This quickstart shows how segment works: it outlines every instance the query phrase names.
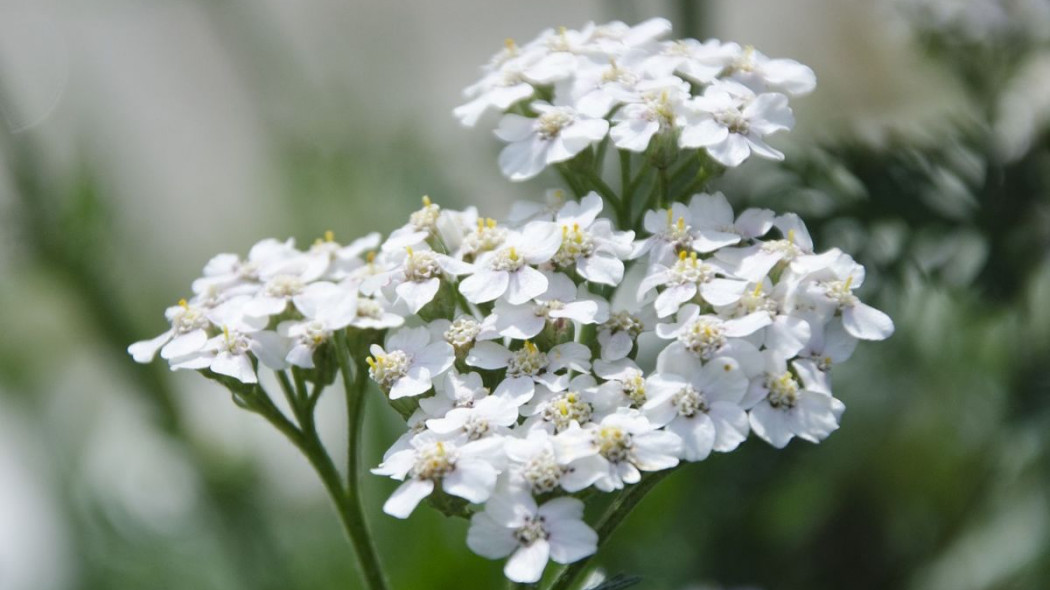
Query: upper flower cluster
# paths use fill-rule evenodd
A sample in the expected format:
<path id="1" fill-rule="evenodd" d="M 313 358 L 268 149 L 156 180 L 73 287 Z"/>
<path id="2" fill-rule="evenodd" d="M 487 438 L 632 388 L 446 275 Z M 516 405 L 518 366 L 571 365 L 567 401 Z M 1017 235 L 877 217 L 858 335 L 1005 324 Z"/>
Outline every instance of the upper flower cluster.
<path id="1" fill-rule="evenodd" d="M 661 40 L 672 28 L 666 19 L 653 19 L 632 27 L 619 22 L 602 25 L 588 24 L 579 31 L 563 28 L 546 30 L 534 40 L 521 46 L 510 40 L 485 68 L 483 77 L 464 92 L 469 101 L 453 111 L 462 124 L 472 127 L 489 110 L 504 113 L 495 134 L 508 144 L 498 157 L 503 174 L 515 181 L 530 179 L 548 166 L 570 160 L 586 148 L 609 138 L 618 149 L 641 153 L 657 144 L 686 150 L 703 149 L 724 166 L 738 166 L 751 154 L 779 160 L 784 155 L 764 142 L 767 135 L 792 128 L 794 121 L 787 96 L 808 93 L 816 86 L 812 69 L 790 59 L 772 59 L 751 47 L 714 40 Z"/>

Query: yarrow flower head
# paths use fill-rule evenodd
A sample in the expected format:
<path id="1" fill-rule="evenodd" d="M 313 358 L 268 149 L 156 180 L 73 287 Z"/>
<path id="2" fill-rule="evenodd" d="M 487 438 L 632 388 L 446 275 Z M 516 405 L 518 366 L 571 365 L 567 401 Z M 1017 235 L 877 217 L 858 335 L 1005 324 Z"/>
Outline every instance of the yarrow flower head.
<path id="1" fill-rule="evenodd" d="M 769 58 L 752 48 L 715 40 L 665 40 L 671 24 L 655 19 L 633 26 L 618 22 L 548 30 L 529 43 L 506 42 L 454 114 L 466 126 L 476 126 L 489 113 L 499 113 L 500 167 L 511 180 L 527 180 L 553 166 L 567 186 L 547 190 L 543 201 L 514 203 L 506 220 L 471 207 L 454 210 L 427 196 L 385 240 L 373 233 L 343 246 L 330 231 L 302 250 L 291 240 L 261 240 L 244 257 L 224 253 L 207 262 L 189 297 L 166 309 L 164 333 L 127 348 L 136 362 L 150 362 L 158 353 L 173 370 L 194 370 L 230 389 L 237 404 L 272 422 L 300 446 L 331 485 L 330 460 L 315 429 L 315 404 L 340 373 L 346 391 L 352 454 L 359 443 L 365 397 L 375 395 L 404 417 L 405 427 L 372 471 L 400 482 L 382 510 L 405 519 L 424 501 L 446 514 L 470 518 L 467 546 L 488 559 L 506 559 L 504 574 L 515 583 L 531 584 L 541 579 L 549 561 L 569 565 L 595 553 L 599 536 L 584 520 L 584 500 L 601 493 L 634 493 L 669 470 L 737 449 L 752 434 L 778 449 L 797 439 L 820 443 L 838 428 L 845 404 L 832 393 L 831 374 L 863 340 L 887 339 L 895 329 L 889 316 L 864 302 L 865 268 L 840 249 L 819 252 L 801 217 L 755 208 L 734 212 L 731 193 L 703 192 L 711 179 L 751 157 L 784 158 L 766 139 L 794 124 L 787 97 L 812 91 L 812 70 L 792 60 Z M 271 401 L 270 382 L 282 388 L 283 405 Z M 620 175 L 605 174 L 618 161 Z"/>

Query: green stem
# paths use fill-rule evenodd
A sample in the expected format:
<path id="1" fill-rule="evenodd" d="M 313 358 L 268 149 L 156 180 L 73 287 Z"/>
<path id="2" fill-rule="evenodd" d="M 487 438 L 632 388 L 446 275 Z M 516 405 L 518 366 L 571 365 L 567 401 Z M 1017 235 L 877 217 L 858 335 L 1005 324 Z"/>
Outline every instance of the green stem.
<path id="1" fill-rule="evenodd" d="M 658 174 L 660 206 L 662 208 L 667 208 L 670 204 L 670 197 L 669 190 L 670 188 L 667 167 L 658 168 Z"/>
<path id="2" fill-rule="evenodd" d="M 673 470 L 665 470 L 648 474 L 638 483 L 624 490 L 609 506 L 599 520 L 595 528 L 598 535 L 598 546 L 600 547 L 605 543 L 615 530 L 633 510 L 645 496 L 650 491 Z M 547 590 L 569 590 L 574 582 L 586 568 L 591 558 L 586 558 L 569 565 L 561 571 L 553 581 Z"/>
<path id="3" fill-rule="evenodd" d="M 347 462 L 347 483 L 345 494 L 340 494 L 337 501 L 345 527 L 353 545 L 365 579 L 370 590 L 386 590 L 387 584 L 377 551 L 365 520 L 359 483 L 359 462 L 362 445 L 362 437 L 368 373 L 361 358 L 357 364 L 353 379 L 351 379 L 351 361 L 345 331 L 339 331 L 336 336 L 337 357 L 345 389 L 348 421 Z M 338 473 L 335 481 L 338 485 Z"/>
<path id="4" fill-rule="evenodd" d="M 629 220 L 631 215 L 633 196 L 633 187 L 631 181 L 631 153 L 626 150 L 619 150 L 620 164 L 621 188 L 621 208 L 619 215 L 621 220 Z"/>

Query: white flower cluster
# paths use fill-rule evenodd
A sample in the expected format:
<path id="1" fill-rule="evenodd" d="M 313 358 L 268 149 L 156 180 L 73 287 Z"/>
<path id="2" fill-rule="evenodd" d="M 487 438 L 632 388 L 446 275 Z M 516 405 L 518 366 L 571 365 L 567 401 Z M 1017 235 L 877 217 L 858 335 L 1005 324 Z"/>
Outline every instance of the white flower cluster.
<path id="1" fill-rule="evenodd" d="M 406 519 L 425 497 L 445 511 L 472 515 L 467 543 L 477 554 L 494 559 L 509 557 L 503 572 L 516 583 L 538 582 L 549 560 L 569 564 L 596 552 L 598 535 L 583 519 L 583 493 L 618 491 L 641 481 L 643 475 L 736 449 L 752 433 L 779 449 L 795 437 L 817 443 L 837 429 L 844 405 L 831 394 L 830 370 L 851 355 L 857 341 L 886 339 L 894 330 L 891 319 L 853 294 L 864 283 L 864 268 L 838 249 L 817 253 L 804 223 L 795 215 L 750 208 L 736 216 L 723 194 L 698 193 L 656 209 L 639 208 L 639 235 L 613 226 L 596 191 L 572 201 L 553 189 L 546 204 L 517 203 L 505 223 L 480 216 L 476 209 L 446 210 L 429 200 L 383 242 L 375 233 L 343 247 L 329 234 L 304 251 L 289 241 L 264 240 L 245 258 L 226 253 L 211 260 L 193 286 L 193 297 L 166 311 L 171 328 L 157 338 L 128 347 L 135 360 L 148 363 L 158 352 L 175 369 L 195 369 L 233 384 L 257 384 L 260 365 L 322 382 L 335 346 L 347 346 L 391 404 L 406 418 L 407 429 L 372 472 L 403 481 L 383 506 L 387 514 Z M 702 148 L 725 165 L 737 165 L 751 153 L 780 158 L 761 138 L 792 123 L 785 95 L 769 91 L 806 92 L 815 85 L 809 68 L 729 43 L 657 40 L 670 28 L 662 19 L 631 27 L 618 23 L 545 33 L 523 48 L 510 43 L 456 114 L 472 125 L 484 111 L 532 104 L 503 118 L 498 134 L 510 143 L 499 159 L 509 177 L 522 180 L 608 136 L 621 150 L 641 152 L 658 136 L 673 137 L 679 148 Z M 634 292 L 614 300 L 612 295 L 629 283 Z"/>
<path id="2" fill-rule="evenodd" d="M 158 350 L 174 369 L 204 369 L 248 383 L 258 382 L 255 366 L 310 368 L 335 331 L 398 328 L 370 349 L 369 374 L 390 400 L 414 400 L 407 430 L 373 472 L 405 481 L 383 506 L 388 514 L 406 518 L 422 499 L 438 491 L 485 507 L 474 514 L 467 544 L 481 555 L 494 558 L 510 556 L 505 572 L 513 581 L 536 582 L 549 559 L 566 564 L 596 551 L 597 536 L 581 519 L 583 504 L 572 495 L 591 487 L 608 493 L 638 482 L 643 474 L 735 449 L 752 432 L 779 448 L 795 437 L 817 442 L 837 428 L 843 405 L 830 394 L 829 370 L 852 353 L 856 339 L 882 339 L 893 331 L 890 318 L 859 301 L 852 291 L 863 283 L 865 269 L 837 249 L 817 255 L 799 217 L 752 209 L 735 216 L 723 195 L 697 194 L 689 204 L 647 212 L 644 240 L 614 229 L 600 214 L 603 201 L 594 193 L 551 209 L 517 206 L 525 220 L 507 225 L 479 217 L 475 210 L 449 211 L 429 201 L 383 243 L 374 234 L 343 247 L 328 237 L 302 252 L 288 242 L 266 240 L 253 247 L 246 260 L 226 253 L 213 259 L 193 286 L 195 297 L 167 310 L 171 329 L 155 339 L 130 346 L 136 361 L 148 362 Z M 633 309 L 612 311 L 603 291 L 622 282 L 626 261 L 648 260 Z M 660 348 L 655 367 L 638 366 L 639 339 L 650 333 Z"/>
<path id="3" fill-rule="evenodd" d="M 602 25 L 589 24 L 580 30 L 550 29 L 522 47 L 510 40 L 484 69 L 484 77 L 464 91 L 468 101 L 453 112 L 465 126 L 474 126 L 487 111 L 505 112 L 494 133 L 508 144 L 498 158 L 503 174 L 515 182 L 532 178 L 548 166 L 572 159 L 588 147 L 609 137 L 617 148 L 638 153 L 668 145 L 685 150 L 705 149 L 714 160 L 731 167 L 741 164 L 750 154 L 782 160 L 783 154 L 764 142 L 767 135 L 792 128 L 794 121 L 786 94 L 806 94 L 816 86 L 813 70 L 790 59 L 771 59 L 751 47 L 711 40 L 703 42 L 692 39 L 661 41 L 672 27 L 666 19 L 653 19 L 632 27 L 619 22 Z"/>

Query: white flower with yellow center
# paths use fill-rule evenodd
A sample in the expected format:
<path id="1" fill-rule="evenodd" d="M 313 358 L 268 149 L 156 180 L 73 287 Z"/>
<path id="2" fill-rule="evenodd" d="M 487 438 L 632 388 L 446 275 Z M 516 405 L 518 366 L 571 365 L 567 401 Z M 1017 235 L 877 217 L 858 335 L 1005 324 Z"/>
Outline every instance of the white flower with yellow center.
<path id="1" fill-rule="evenodd" d="M 570 468 L 562 480 L 567 487 L 575 480 L 594 480 L 594 485 L 600 490 L 609 492 L 640 481 L 641 471 L 655 471 L 673 468 L 678 464 L 683 448 L 682 440 L 675 434 L 659 429 L 637 410 L 624 410 L 605 417 L 600 423 L 591 423 L 584 427 L 572 427 L 556 436 L 556 443 Z"/>
<path id="2" fill-rule="evenodd" d="M 473 270 L 471 265 L 446 255 L 433 251 L 421 244 L 416 247 L 406 247 L 399 265 L 388 274 L 386 289 L 392 288 L 396 295 L 395 304 L 403 303 L 411 314 L 415 314 L 434 299 L 443 281 L 448 282 L 451 277 L 468 273 Z"/>
<path id="3" fill-rule="evenodd" d="M 383 505 L 384 512 L 398 518 L 407 518 L 422 499 L 431 494 L 439 483 L 444 492 L 464 499 L 472 503 L 482 503 L 489 499 L 495 486 L 499 471 L 494 464 L 498 464 L 501 453 L 502 441 L 497 438 L 486 438 L 462 444 L 443 439 L 430 432 L 423 432 L 410 440 L 411 448 L 392 453 L 372 472 L 404 481 Z"/>
<path id="4" fill-rule="evenodd" d="M 208 339 L 207 329 L 212 325 L 208 318 L 208 309 L 181 299 L 177 305 L 166 308 L 165 315 L 171 326 L 169 330 L 150 340 L 140 341 L 129 346 L 127 350 L 138 363 L 150 363 L 160 350 L 162 358 L 168 359 L 183 357 L 200 349 Z"/>
<path id="5" fill-rule="evenodd" d="M 287 369 L 285 363 L 304 368 L 314 368 L 313 356 L 317 349 L 330 340 L 334 332 L 348 326 L 357 318 L 358 296 L 355 283 L 349 282 L 339 285 L 319 281 L 308 286 L 294 300 L 296 307 L 304 316 L 303 320 L 282 322 L 278 325 L 276 335 L 281 338 L 274 338 L 272 332 L 262 332 L 257 335 L 252 350 L 261 362 L 275 370 Z M 285 342 L 292 346 L 285 351 Z"/>
<path id="6" fill-rule="evenodd" d="M 491 392 L 483 385 L 481 376 L 474 372 L 462 374 L 453 369 L 446 373 L 443 379 L 435 387 L 436 391 L 435 395 L 419 399 L 420 409 L 425 413 L 427 418 L 442 418 L 451 410 L 458 408 L 470 408 L 480 401 L 488 397 Z"/>
<path id="7" fill-rule="evenodd" d="M 733 211 L 724 195 L 718 192 L 713 194 L 700 193 L 693 196 L 689 205 L 690 218 L 694 220 L 692 249 L 702 253 L 712 252 L 721 248 L 763 236 L 773 228 L 775 215 L 771 210 L 751 208 L 744 211 L 735 220 Z"/>
<path id="8" fill-rule="evenodd" d="M 418 396 L 430 390 L 432 386 L 432 379 L 438 377 L 451 367 L 455 359 L 455 353 L 451 345 L 443 341 L 431 342 L 430 333 L 426 327 L 402 329 L 390 336 L 386 343 L 386 349 L 378 345 L 372 345 L 370 349 L 371 355 L 367 360 L 370 368 L 369 375 L 392 400 L 410 396 Z"/>
<path id="9" fill-rule="evenodd" d="M 633 232 L 618 232 L 613 230 L 611 222 L 606 219 L 597 219 L 603 208 L 603 201 L 597 193 L 591 191 L 578 202 L 572 201 L 565 204 L 557 214 L 555 220 L 561 231 L 561 245 L 551 260 L 558 269 L 573 269 L 586 280 L 596 283 L 615 286 L 622 282 L 624 271 L 623 259 L 629 258 L 632 251 Z"/>
<path id="10" fill-rule="evenodd" d="M 657 133 L 668 134 L 673 133 L 679 124 L 680 114 L 683 104 L 690 97 L 690 87 L 688 83 L 674 76 L 637 83 L 635 96 L 614 114 L 612 120 L 614 125 L 610 130 L 610 136 L 617 148 L 638 153 L 644 152 L 649 146 L 651 140 Z"/>
<path id="11" fill-rule="evenodd" d="M 716 82 L 707 88 L 703 96 L 695 97 L 686 103 L 683 110 L 685 122 L 678 142 L 682 148 L 705 148 L 711 157 L 725 166 L 737 167 L 752 153 L 767 159 L 782 160 L 784 154 L 765 143 L 764 137 L 779 131 L 791 129 L 795 122 L 785 95 L 777 93 L 756 94 L 747 87 L 735 82 Z"/>
<path id="12" fill-rule="evenodd" d="M 549 560 L 564 564 L 572 563 L 593 554 L 597 550 L 598 536 L 583 520 L 584 503 L 577 499 L 564 497 L 552 499 L 538 507 L 530 494 L 501 492 L 494 495 L 486 504 L 485 510 L 473 515 L 466 543 L 477 554 L 490 559 L 499 559 L 510 556 L 504 568 L 504 574 L 510 580 L 522 584 L 539 582 Z"/>
<path id="13" fill-rule="evenodd" d="M 797 214 L 788 213 L 776 217 L 772 224 L 777 228 L 783 237 L 778 239 L 759 241 L 750 246 L 738 248 L 722 248 L 715 253 L 715 258 L 732 270 L 735 275 L 753 282 L 761 281 L 777 268 L 784 268 L 813 253 L 813 241 L 805 225 Z"/>
<path id="14" fill-rule="evenodd" d="M 504 296 L 509 303 L 519 305 L 543 294 L 548 289 L 548 279 L 535 266 L 549 261 L 559 249 L 561 241 L 557 225 L 547 222 L 532 222 L 519 232 L 510 232 L 501 248 L 484 253 L 474 264 L 474 273 L 460 281 L 459 290 L 471 303 L 484 303 Z"/>
<path id="15" fill-rule="evenodd" d="M 648 380 L 648 400 L 643 407 L 644 412 L 654 424 L 678 435 L 683 441 L 683 459 L 687 461 L 705 460 L 711 451 L 730 452 L 746 439 L 749 430 L 748 417 L 741 404 L 750 383 L 736 360 L 728 357 L 716 357 L 703 365 L 689 354 L 661 355 L 656 375 Z"/>
<path id="16" fill-rule="evenodd" d="M 597 339 L 601 350 L 600 355 L 602 360 L 610 362 L 625 358 L 631 353 L 638 338 L 645 331 L 646 325 L 653 326 L 653 317 L 642 317 L 646 310 L 635 313 L 625 310 L 620 310 L 610 314 L 608 319 L 598 328 Z M 647 316 L 652 316 L 650 312 Z"/>
<path id="17" fill-rule="evenodd" d="M 562 372 L 568 369 L 580 372 L 587 372 L 590 368 L 590 351 L 586 346 L 573 342 L 566 342 L 553 347 L 548 351 L 543 351 L 530 341 L 525 341 L 519 349 L 512 351 L 496 342 L 478 342 L 471 351 L 466 360 L 468 365 L 487 370 L 506 369 L 506 377 L 497 389 L 497 394 L 503 394 L 526 401 L 532 398 L 537 384 L 544 386 L 548 390 L 556 392 L 565 390 L 569 386 L 570 377 Z"/>
<path id="18" fill-rule="evenodd" d="M 208 261 L 203 270 L 203 276 L 193 282 L 193 293 L 200 295 L 209 295 L 223 300 L 234 295 L 251 294 L 257 289 L 262 279 L 262 271 L 280 265 L 286 261 L 299 258 L 302 254 L 295 247 L 294 240 L 290 239 L 283 242 L 275 239 L 265 239 L 255 244 L 250 250 L 248 256 L 244 259 L 235 254 L 219 254 Z"/>
<path id="19" fill-rule="evenodd" d="M 253 336 L 265 326 L 265 320 L 243 315 L 243 308 L 248 298 L 233 298 L 208 312 L 209 320 L 213 325 L 221 327 L 221 332 L 207 340 L 200 349 L 186 355 L 169 359 L 172 369 L 208 369 L 215 373 L 233 378 L 245 383 L 257 383 L 258 379 L 249 353 L 253 345 Z"/>
<path id="20" fill-rule="evenodd" d="M 712 314 L 701 314 L 698 305 L 690 304 L 682 307 L 676 318 L 676 322 L 671 324 L 657 324 L 656 333 L 660 338 L 676 340 L 660 354 L 676 354 L 683 349 L 703 361 L 707 361 L 717 356 L 729 356 L 739 361 L 749 376 L 755 372 L 755 363 L 761 363 L 760 359 L 756 359 L 757 348 L 745 339 L 769 325 L 772 321 L 767 312 L 756 312 L 740 318 L 726 320 Z"/>
<path id="21" fill-rule="evenodd" d="M 452 408 L 443 417 L 427 420 L 426 425 L 429 430 L 441 435 L 461 435 L 469 441 L 491 436 L 510 434 L 510 428 L 516 425 L 519 413 L 519 402 L 513 398 L 501 395 L 493 395 L 477 400 L 469 406 Z"/>
<path id="22" fill-rule="evenodd" d="M 684 303 L 692 301 L 698 296 L 711 305 L 729 305 L 737 302 L 743 294 L 747 286 L 747 282 L 733 277 L 730 271 L 716 260 L 701 259 L 696 252 L 687 252 L 683 250 L 679 254 L 679 259 L 670 267 L 659 264 L 652 265 L 648 274 L 639 285 L 637 297 L 640 301 L 653 289 L 663 287 L 656 299 L 654 304 L 658 317 L 662 318 L 675 314 Z"/>
<path id="23" fill-rule="evenodd" d="M 730 58 L 722 75 L 739 82 L 758 92 L 770 90 L 782 91 L 792 95 L 802 95 L 810 92 L 816 87 L 816 78 L 812 69 L 794 60 L 788 59 L 772 59 L 750 46 L 741 46 L 735 43 L 727 43 L 722 47 L 730 52 Z"/>
<path id="24" fill-rule="evenodd" d="M 524 438 L 509 437 L 505 439 L 505 452 L 510 462 L 508 467 L 509 487 L 523 489 L 534 495 L 552 492 L 560 487 L 562 475 L 568 470 L 558 461 L 557 452 L 553 438 L 548 430 L 540 428 L 533 428 L 528 430 Z M 579 488 L 567 491 L 579 491 L 594 482 L 587 482 Z"/>
<path id="25" fill-rule="evenodd" d="M 820 265 L 814 269 L 804 261 L 798 266 L 811 270 L 805 276 L 799 288 L 800 294 L 799 298 L 813 305 L 819 313 L 829 317 L 836 315 L 840 316 L 842 324 L 848 334 L 862 340 L 882 340 L 888 338 L 894 331 L 893 320 L 883 312 L 864 303 L 852 292 L 862 286 L 865 276 L 865 268 L 856 262 L 849 255 L 833 249 L 821 257 L 810 257 Z"/>
<path id="26" fill-rule="evenodd" d="M 547 291 L 532 302 L 521 305 L 512 305 L 498 300 L 493 311 L 495 318 L 495 328 L 501 336 L 522 340 L 534 338 L 548 326 L 558 331 L 563 331 L 574 324 L 593 324 L 605 321 L 608 317 L 608 304 L 601 298 L 591 294 L 584 285 L 577 286 L 563 273 L 545 273 L 549 285 Z"/>
<path id="27" fill-rule="evenodd" d="M 702 84 L 713 82 L 724 69 L 724 65 L 733 53 L 717 40 L 712 39 L 702 43 L 694 39 L 684 39 L 662 43 L 659 52 L 653 54 L 644 61 L 643 69 L 656 78 L 669 76 L 676 73 Z"/>
<path id="28" fill-rule="evenodd" d="M 825 381 L 811 381 L 808 377 L 817 375 L 810 364 L 796 362 L 794 371 L 788 369 L 786 361 L 781 357 L 768 352 L 764 354 L 766 367 L 763 374 L 753 379 L 743 405 L 749 408 L 749 422 L 755 434 L 777 448 L 783 448 L 794 436 L 817 444 L 837 429 L 845 406 L 827 390 Z"/>
<path id="29" fill-rule="evenodd" d="M 513 114 L 504 115 L 496 132 L 496 136 L 509 144 L 499 154 L 499 164 L 503 174 L 513 181 L 523 181 L 532 178 L 550 165 L 569 160 L 591 145 L 602 140 L 608 131 L 609 123 L 604 119 L 590 117 L 576 112 L 571 106 L 553 106 L 546 103 L 538 102 L 532 104 L 532 109 L 539 114 L 534 118 Z"/>

